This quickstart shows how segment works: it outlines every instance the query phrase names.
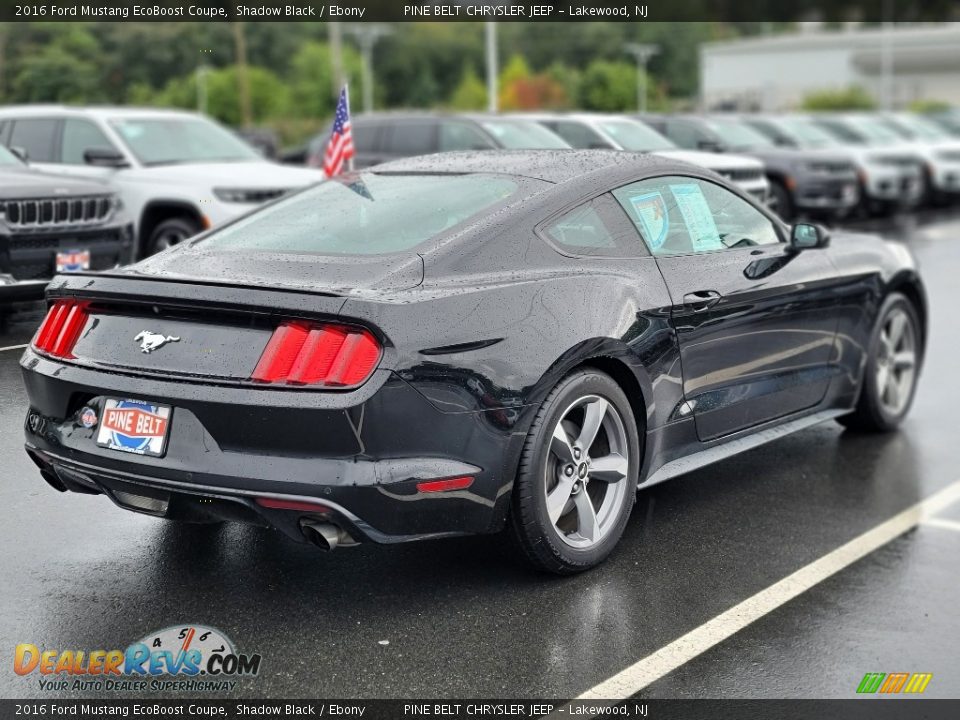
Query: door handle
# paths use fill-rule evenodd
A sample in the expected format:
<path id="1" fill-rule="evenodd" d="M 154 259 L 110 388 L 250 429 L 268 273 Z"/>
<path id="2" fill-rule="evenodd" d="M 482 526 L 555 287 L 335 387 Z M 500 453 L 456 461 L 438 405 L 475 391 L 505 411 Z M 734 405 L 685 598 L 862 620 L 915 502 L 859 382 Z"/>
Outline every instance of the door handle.
<path id="1" fill-rule="evenodd" d="M 683 296 L 683 304 L 695 312 L 701 312 L 710 308 L 717 304 L 722 297 L 720 293 L 711 290 L 709 291 L 698 291 L 689 293 Z"/>

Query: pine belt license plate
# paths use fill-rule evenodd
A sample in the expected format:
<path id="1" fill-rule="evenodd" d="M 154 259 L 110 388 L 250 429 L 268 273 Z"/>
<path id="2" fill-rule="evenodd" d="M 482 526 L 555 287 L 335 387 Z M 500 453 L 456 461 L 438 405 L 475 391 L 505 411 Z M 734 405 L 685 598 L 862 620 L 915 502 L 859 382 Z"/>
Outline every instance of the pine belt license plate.
<path id="1" fill-rule="evenodd" d="M 162 457 L 165 453 L 172 410 L 171 406 L 156 404 L 138 400 L 107 398 L 104 404 L 97 435 L 97 445 L 109 449 L 141 455 L 156 457 Z"/>

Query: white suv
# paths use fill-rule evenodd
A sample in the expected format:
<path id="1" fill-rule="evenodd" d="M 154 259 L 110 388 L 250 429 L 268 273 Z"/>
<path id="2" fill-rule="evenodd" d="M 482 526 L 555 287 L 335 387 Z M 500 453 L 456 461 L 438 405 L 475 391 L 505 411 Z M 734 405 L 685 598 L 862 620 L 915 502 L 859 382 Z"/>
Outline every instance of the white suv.
<path id="1" fill-rule="evenodd" d="M 233 218 L 291 190 L 322 180 L 321 171 L 284 166 L 268 161 L 230 131 L 200 114 L 174 110 L 34 105 L 0 107 L 0 143 L 26 156 L 32 166 L 64 174 L 105 179 L 113 183 L 135 225 L 138 258 L 153 254 L 203 230 Z"/>

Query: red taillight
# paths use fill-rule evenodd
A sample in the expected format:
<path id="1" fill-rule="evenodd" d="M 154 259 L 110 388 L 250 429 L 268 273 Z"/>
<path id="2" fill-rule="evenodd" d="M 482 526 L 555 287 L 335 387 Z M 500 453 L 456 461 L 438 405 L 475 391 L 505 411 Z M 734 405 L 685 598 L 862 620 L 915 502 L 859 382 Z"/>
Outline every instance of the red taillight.
<path id="1" fill-rule="evenodd" d="M 68 300 L 56 302 L 51 308 L 39 329 L 33 342 L 33 346 L 36 350 L 55 357 L 70 359 L 74 359 L 72 351 L 75 344 L 88 320 L 87 303 Z"/>
<path id="2" fill-rule="evenodd" d="M 359 385 L 370 377 L 380 358 L 382 348 L 372 334 L 365 330 L 329 325 L 310 325 L 298 322 L 286 322 L 277 328 L 264 350 L 251 378 L 258 382 L 349 387 Z"/>
<path id="3" fill-rule="evenodd" d="M 463 476 L 448 479 L 427 481 L 417 483 L 416 487 L 419 492 L 424 493 L 442 492 L 465 489 L 472 485 L 474 478 L 470 476 Z"/>

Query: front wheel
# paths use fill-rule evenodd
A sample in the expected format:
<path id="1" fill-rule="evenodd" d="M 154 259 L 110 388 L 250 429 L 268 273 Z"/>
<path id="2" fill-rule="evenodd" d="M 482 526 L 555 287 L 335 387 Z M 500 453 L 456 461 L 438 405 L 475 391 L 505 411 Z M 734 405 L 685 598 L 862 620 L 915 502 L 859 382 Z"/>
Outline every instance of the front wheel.
<path id="1" fill-rule="evenodd" d="M 168 249 L 197 234 L 201 228 L 194 220 L 186 217 L 174 217 L 161 222 L 153 230 L 147 244 L 147 255 L 152 255 Z"/>
<path id="2" fill-rule="evenodd" d="M 638 432 L 630 403 L 618 384 L 606 374 L 593 370 L 582 370 L 567 376 L 547 396 L 529 431 L 522 454 L 514 492 L 510 523 L 514 539 L 529 561 L 538 568 L 558 574 L 571 574 L 588 569 L 600 563 L 611 553 L 623 533 L 635 500 L 640 460 Z"/>
<path id="3" fill-rule="evenodd" d="M 852 414 L 838 418 L 842 425 L 855 429 L 874 432 L 886 432 L 895 429 L 905 417 L 914 397 L 922 351 L 920 326 L 916 310 L 911 302 L 899 293 L 891 293 L 884 302 L 878 315 L 879 319 L 872 336 L 859 400 L 856 409 Z"/>

